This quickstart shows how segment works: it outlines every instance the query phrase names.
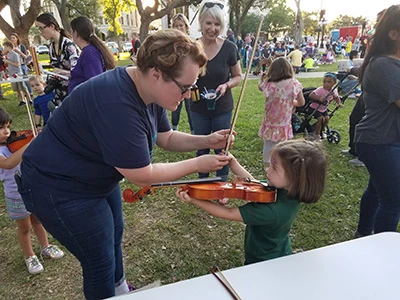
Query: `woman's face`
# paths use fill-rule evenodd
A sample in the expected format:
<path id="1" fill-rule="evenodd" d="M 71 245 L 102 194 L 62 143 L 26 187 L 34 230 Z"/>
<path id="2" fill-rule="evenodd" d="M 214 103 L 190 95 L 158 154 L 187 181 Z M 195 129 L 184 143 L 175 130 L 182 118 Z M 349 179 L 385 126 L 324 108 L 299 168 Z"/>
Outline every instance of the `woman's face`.
<path id="1" fill-rule="evenodd" d="M 15 46 L 17 45 L 18 41 L 17 37 L 13 35 L 11 35 L 10 38 L 11 43 Z"/>
<path id="2" fill-rule="evenodd" d="M 49 40 L 53 37 L 54 31 L 55 33 L 54 27 L 52 24 L 48 25 L 46 25 L 40 22 L 36 21 L 35 23 L 40 32 L 41 36 L 47 40 Z"/>
<path id="3" fill-rule="evenodd" d="M 219 35 L 220 35 L 221 29 L 221 24 L 209 14 L 206 14 L 201 24 L 202 34 L 203 34 L 203 38 L 210 40 L 216 40 Z"/>
<path id="4" fill-rule="evenodd" d="M 184 33 L 187 33 L 187 30 L 185 22 L 181 20 L 177 19 L 178 20 L 175 20 L 172 27 L 174 28 L 172 29 L 176 29 Z"/>
<path id="5" fill-rule="evenodd" d="M 190 88 L 196 83 L 199 73 L 200 68 L 198 64 L 194 62 L 190 57 L 186 57 L 183 63 L 183 68 L 180 76 L 175 78 L 171 78 L 171 81 L 167 81 L 160 77 L 160 88 L 155 90 L 159 91 L 160 94 L 155 96 L 156 99 L 160 99 L 157 104 L 166 109 L 171 111 L 175 111 L 180 103 L 184 98 L 190 98 L 191 94 Z"/>

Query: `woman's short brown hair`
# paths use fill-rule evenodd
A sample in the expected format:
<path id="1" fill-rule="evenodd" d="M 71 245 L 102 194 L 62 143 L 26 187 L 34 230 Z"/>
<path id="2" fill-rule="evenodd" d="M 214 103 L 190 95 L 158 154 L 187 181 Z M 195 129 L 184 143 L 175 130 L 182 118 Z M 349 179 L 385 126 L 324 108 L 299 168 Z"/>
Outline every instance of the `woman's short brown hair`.
<path id="1" fill-rule="evenodd" d="M 207 61 L 207 57 L 200 42 L 191 40 L 187 34 L 174 29 L 167 29 L 165 30 L 161 30 L 148 36 L 139 49 L 137 56 L 137 66 L 141 72 L 146 73 L 150 68 L 155 68 L 162 72 L 163 76 L 166 75 L 166 81 L 169 78 L 176 78 L 180 76 L 182 71 L 185 58 L 188 57 L 194 62 L 198 64 L 202 70 Z"/>
<path id="2" fill-rule="evenodd" d="M 288 196 L 291 198 L 297 198 L 300 202 L 309 203 L 314 203 L 321 197 L 324 189 L 327 165 L 327 158 L 325 153 L 321 146 L 317 143 L 300 139 L 294 139 L 278 143 L 272 150 L 271 157 L 275 155 L 280 159 L 286 177 L 289 182 Z"/>

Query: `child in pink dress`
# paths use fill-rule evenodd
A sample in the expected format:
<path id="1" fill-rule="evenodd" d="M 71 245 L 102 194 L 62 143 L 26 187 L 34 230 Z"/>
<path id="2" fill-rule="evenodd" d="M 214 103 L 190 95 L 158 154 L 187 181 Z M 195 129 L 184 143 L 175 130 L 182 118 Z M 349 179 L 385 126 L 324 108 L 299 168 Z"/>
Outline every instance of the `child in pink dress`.
<path id="1" fill-rule="evenodd" d="M 340 108 L 343 106 L 339 97 L 337 90 L 333 90 L 334 85 L 335 86 L 337 79 L 335 74 L 328 72 L 324 74 L 323 85 L 312 92 L 309 97 L 312 100 L 317 101 L 310 104 L 312 111 L 316 110 L 313 115 L 317 120 L 315 128 L 315 139 L 317 142 L 321 142 L 321 134 L 324 139 L 325 137 L 325 128 L 329 121 L 329 116 L 327 111 L 329 104 L 333 99 Z"/>
<path id="2" fill-rule="evenodd" d="M 293 134 L 291 122 L 291 118 L 295 107 L 304 105 L 305 101 L 302 92 L 302 85 L 294 76 L 293 68 L 285 58 L 281 57 L 274 60 L 268 70 L 268 73 L 261 76 L 258 86 L 260 90 L 264 93 L 266 100 L 264 108 L 265 113 L 258 135 L 264 140 L 263 155 L 265 167 L 269 167 L 270 161 L 270 157 L 269 153 L 273 146 L 279 142 L 293 138 Z"/>

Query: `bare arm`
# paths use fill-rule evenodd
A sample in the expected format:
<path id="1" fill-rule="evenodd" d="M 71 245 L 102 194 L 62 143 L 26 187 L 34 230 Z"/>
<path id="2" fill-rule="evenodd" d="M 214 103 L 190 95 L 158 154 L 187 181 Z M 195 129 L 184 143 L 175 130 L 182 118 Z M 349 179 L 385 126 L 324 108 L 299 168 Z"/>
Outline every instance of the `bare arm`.
<path id="1" fill-rule="evenodd" d="M 20 62 L 17 62 L 11 61 L 7 59 L 4 59 L 2 60 L 8 64 L 13 65 L 11 66 L 16 66 L 16 67 L 20 66 Z"/>
<path id="2" fill-rule="evenodd" d="M 231 74 L 231 78 L 226 82 L 222 84 L 217 87 L 216 92 L 221 92 L 221 95 L 224 95 L 228 89 L 232 89 L 234 87 L 238 86 L 242 79 L 240 64 L 239 60 L 235 65 L 230 68 Z"/>
<path id="3" fill-rule="evenodd" d="M 304 106 L 305 102 L 304 96 L 302 92 L 298 93 L 298 94 L 296 98 L 293 102 L 293 103 L 295 107 L 299 107 Z"/>
<path id="4" fill-rule="evenodd" d="M 209 201 L 205 200 L 201 200 L 195 199 L 190 197 L 187 192 L 181 189 L 177 189 L 176 195 L 184 202 L 189 202 L 195 205 L 204 210 L 210 214 L 216 217 L 220 218 L 234 221 L 243 222 L 243 220 L 239 210 L 237 207 L 231 208 Z"/>
<path id="5" fill-rule="evenodd" d="M 150 164 L 146 167 L 134 169 L 128 169 L 116 168 L 118 172 L 119 172 L 132 183 L 139 186 L 147 186 L 153 183 L 174 181 L 186 175 L 199 172 L 205 173 L 219 170 L 229 163 L 230 159 L 228 156 L 222 155 L 205 155 L 177 162 L 165 163 L 160 163 Z"/>
<path id="6" fill-rule="evenodd" d="M 0 156 L 0 168 L 9 170 L 17 166 L 22 160 L 22 155 L 25 150 L 29 145 L 29 143 L 22 147 L 10 156 L 7 158 L 3 156 Z"/>
<path id="7" fill-rule="evenodd" d="M 158 133 L 157 140 L 157 145 L 162 148 L 169 151 L 176 152 L 186 152 L 201 149 L 220 149 L 225 148 L 226 143 L 229 133 L 229 128 L 224 130 L 220 130 L 209 135 L 192 135 L 177 131 L 173 131 L 171 130 L 167 132 Z"/>

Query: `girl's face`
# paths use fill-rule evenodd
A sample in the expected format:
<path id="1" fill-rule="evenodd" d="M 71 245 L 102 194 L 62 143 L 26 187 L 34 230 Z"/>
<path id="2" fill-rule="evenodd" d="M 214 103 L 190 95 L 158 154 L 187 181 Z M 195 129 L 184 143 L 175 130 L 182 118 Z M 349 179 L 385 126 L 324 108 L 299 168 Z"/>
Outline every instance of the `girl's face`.
<path id="1" fill-rule="evenodd" d="M 184 33 L 188 32 L 187 31 L 186 25 L 184 21 L 177 19 L 176 19 L 173 24 L 173 29 L 176 29 Z"/>
<path id="2" fill-rule="evenodd" d="M 220 35 L 221 29 L 221 24 L 209 14 L 207 14 L 203 20 L 202 24 L 202 33 L 204 38 L 210 40 L 216 40 L 219 35 Z"/>
<path id="3" fill-rule="evenodd" d="M 7 139 L 10 135 L 11 130 L 10 129 L 10 123 L 4 123 L 0 128 L 0 144 L 6 144 Z"/>
<path id="4" fill-rule="evenodd" d="M 32 80 L 34 81 L 30 81 L 30 85 L 35 93 L 40 95 L 44 93 L 44 85 L 38 80 Z"/>
<path id="5" fill-rule="evenodd" d="M 323 88 L 328 91 L 331 91 L 334 85 L 335 85 L 335 81 L 333 77 L 329 76 L 327 76 L 323 78 Z"/>
<path id="6" fill-rule="evenodd" d="M 268 180 L 269 185 L 273 186 L 277 188 L 280 188 L 288 190 L 289 188 L 289 183 L 286 177 L 285 172 L 282 165 L 280 157 L 279 158 L 277 154 L 272 154 L 271 159 L 270 166 L 266 169 L 266 173 Z"/>

